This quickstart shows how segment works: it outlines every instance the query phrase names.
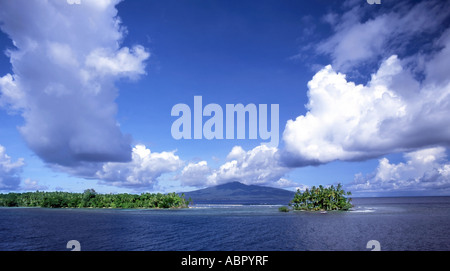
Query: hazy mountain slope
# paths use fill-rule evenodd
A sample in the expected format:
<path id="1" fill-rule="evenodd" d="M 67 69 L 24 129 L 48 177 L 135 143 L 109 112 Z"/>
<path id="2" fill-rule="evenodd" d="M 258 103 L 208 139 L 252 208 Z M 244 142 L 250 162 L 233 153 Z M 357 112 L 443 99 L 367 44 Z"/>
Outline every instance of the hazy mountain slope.
<path id="1" fill-rule="evenodd" d="M 295 192 L 276 188 L 253 185 L 246 185 L 239 182 L 232 182 L 224 184 L 194 191 L 186 192 L 184 193 L 187 198 L 191 198 L 194 204 L 207 203 L 254 204 L 287 204 L 293 199 Z"/>

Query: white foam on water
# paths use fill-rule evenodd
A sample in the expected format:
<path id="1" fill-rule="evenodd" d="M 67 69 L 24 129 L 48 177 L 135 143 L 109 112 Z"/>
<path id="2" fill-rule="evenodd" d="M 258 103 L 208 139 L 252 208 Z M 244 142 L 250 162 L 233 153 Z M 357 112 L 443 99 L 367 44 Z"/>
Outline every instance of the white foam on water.
<path id="1" fill-rule="evenodd" d="M 360 213 L 371 213 L 376 211 L 374 210 L 352 210 L 349 212 Z"/>
<path id="2" fill-rule="evenodd" d="M 375 208 L 369 207 L 360 207 L 356 209 L 351 209 L 350 212 L 357 213 L 371 213 L 376 211 Z"/>

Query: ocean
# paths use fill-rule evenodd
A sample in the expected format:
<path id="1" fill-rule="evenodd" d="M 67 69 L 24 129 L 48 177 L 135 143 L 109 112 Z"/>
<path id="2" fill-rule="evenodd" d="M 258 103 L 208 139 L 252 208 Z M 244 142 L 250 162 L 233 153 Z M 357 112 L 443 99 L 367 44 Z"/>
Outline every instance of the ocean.
<path id="1" fill-rule="evenodd" d="M 353 198 L 353 209 L 347 212 L 337 211 L 330 211 L 326 213 L 301 211 L 279 212 L 278 205 L 198 204 L 189 209 L 158 210 L 136 209 L 58 209 L 36 208 L 0 208 L 0 251 L 68 251 L 67 244 L 71 239 L 79 242 L 81 251 L 309 251 L 366 251 L 376 248 L 368 244 L 374 240 L 379 250 L 386 251 L 446 251 L 450 250 L 450 197 L 402 197 L 400 198 Z"/>

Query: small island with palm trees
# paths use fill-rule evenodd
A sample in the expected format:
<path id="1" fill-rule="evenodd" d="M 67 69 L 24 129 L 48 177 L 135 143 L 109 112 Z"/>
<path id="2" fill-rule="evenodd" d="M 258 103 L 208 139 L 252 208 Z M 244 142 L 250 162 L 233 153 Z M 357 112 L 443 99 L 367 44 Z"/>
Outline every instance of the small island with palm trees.
<path id="1" fill-rule="evenodd" d="M 346 192 L 342 189 L 342 185 L 339 183 L 335 188 L 332 184 L 330 187 L 325 187 L 321 185 L 317 187 L 313 186 L 311 189 L 306 189 L 303 193 L 299 190 L 295 193 L 294 198 L 290 203 L 294 210 L 322 211 L 339 210 L 349 210 L 352 206 L 351 201 L 352 199 L 344 196 L 350 196 L 352 192 Z M 279 211 L 285 211 L 284 209 Z"/>

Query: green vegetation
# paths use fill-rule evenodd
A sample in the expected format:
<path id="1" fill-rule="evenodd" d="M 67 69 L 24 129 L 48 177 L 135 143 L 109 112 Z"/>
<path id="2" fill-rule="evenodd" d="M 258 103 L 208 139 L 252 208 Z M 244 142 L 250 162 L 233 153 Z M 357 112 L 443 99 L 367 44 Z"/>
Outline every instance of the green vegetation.
<path id="1" fill-rule="evenodd" d="M 293 200 L 291 202 L 291 206 L 293 206 L 294 210 L 311 210 L 315 211 L 324 210 L 347 210 L 352 207 L 351 198 L 346 198 L 345 195 L 351 195 L 351 191 L 346 193 L 342 188 L 342 184 L 338 184 L 337 187 L 331 186 L 326 188 L 321 185 L 318 187 L 313 186 L 310 190 L 306 189 L 303 193 L 298 190 L 295 195 Z"/>
<path id="2" fill-rule="evenodd" d="M 281 212 L 289 212 L 289 208 L 286 206 L 282 206 L 277 209 Z"/>
<path id="3" fill-rule="evenodd" d="M 180 195 L 173 193 L 163 194 L 159 193 L 155 194 L 145 193 L 139 195 L 131 194 L 97 194 L 94 189 L 88 189 L 81 193 L 57 192 L 37 192 L 18 193 L 0 194 L 0 207 L 35 207 L 58 208 L 187 208 L 191 200 L 184 199 L 184 194 Z"/>

